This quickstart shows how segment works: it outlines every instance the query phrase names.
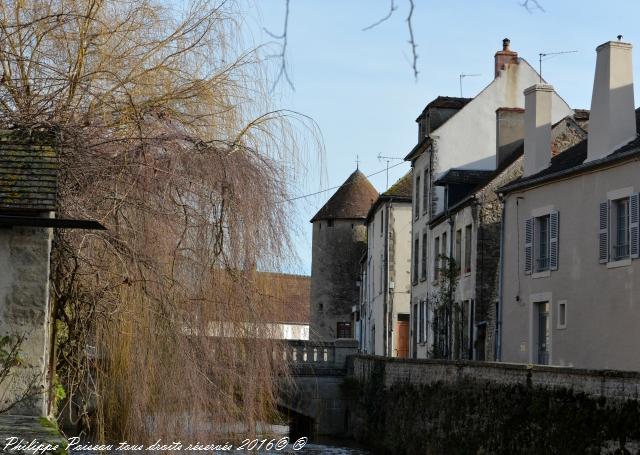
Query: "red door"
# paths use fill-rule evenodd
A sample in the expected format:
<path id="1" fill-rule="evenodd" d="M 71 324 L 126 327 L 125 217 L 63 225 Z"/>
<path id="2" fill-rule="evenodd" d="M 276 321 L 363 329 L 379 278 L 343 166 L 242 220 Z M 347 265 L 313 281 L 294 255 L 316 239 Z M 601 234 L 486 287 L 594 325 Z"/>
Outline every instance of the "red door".
<path id="1" fill-rule="evenodd" d="M 409 321 L 399 320 L 401 321 L 397 321 L 396 334 L 397 332 L 397 343 L 396 356 L 400 358 L 407 358 L 409 354 Z"/>

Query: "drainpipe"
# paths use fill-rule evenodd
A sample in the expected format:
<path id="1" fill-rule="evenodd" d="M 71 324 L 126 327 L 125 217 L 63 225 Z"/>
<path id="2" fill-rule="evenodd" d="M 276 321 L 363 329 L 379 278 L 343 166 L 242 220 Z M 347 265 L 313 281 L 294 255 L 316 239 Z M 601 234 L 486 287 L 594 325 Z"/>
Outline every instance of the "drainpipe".
<path id="1" fill-rule="evenodd" d="M 448 336 L 448 357 L 453 358 L 455 353 L 453 351 L 455 345 L 454 341 L 455 335 L 455 307 L 453 304 L 453 297 L 451 286 L 451 281 L 448 284 L 449 305 L 451 305 L 449 312 L 450 320 L 448 326 L 449 335 Z M 444 255 L 448 257 L 448 267 L 451 263 L 450 260 L 453 249 L 454 241 L 453 237 L 454 225 L 454 221 L 447 207 L 447 212 L 449 228 L 449 244 L 448 255 Z M 445 200 L 445 203 L 448 207 L 448 200 Z M 448 273 L 451 273 L 450 269 Z"/>
<path id="2" fill-rule="evenodd" d="M 385 315 L 387 322 L 387 331 L 385 332 L 387 339 L 386 345 L 387 347 L 387 356 L 391 357 L 393 354 L 393 299 L 391 295 L 392 291 L 389 286 L 389 241 L 390 209 L 393 199 L 390 199 L 385 208 L 385 221 L 386 219 L 385 228 L 385 275 L 385 307 L 387 310 L 387 314 Z"/>
<path id="3" fill-rule="evenodd" d="M 496 316 L 495 337 L 495 361 L 502 361 L 502 322 L 503 300 L 504 272 L 504 236 L 505 224 L 506 202 L 504 196 L 498 193 L 498 197 L 502 204 L 501 213 L 500 240 L 499 269 L 499 286 L 498 307 Z"/>

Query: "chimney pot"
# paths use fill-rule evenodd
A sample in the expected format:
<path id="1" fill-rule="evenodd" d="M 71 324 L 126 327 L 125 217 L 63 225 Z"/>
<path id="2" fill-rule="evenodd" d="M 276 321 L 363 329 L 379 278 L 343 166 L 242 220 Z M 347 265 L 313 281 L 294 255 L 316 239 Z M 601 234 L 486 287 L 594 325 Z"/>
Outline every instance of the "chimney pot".
<path id="1" fill-rule="evenodd" d="M 503 41 L 503 45 L 502 49 L 495 53 L 495 59 L 494 76 L 496 77 L 499 75 L 500 71 L 506 68 L 508 64 L 514 63 L 518 63 L 518 54 L 510 49 L 510 40 L 506 37 Z"/>
<path id="2" fill-rule="evenodd" d="M 619 41 L 609 41 L 596 48 L 597 56 L 590 115 L 587 154 L 587 162 L 605 157 L 621 146 L 636 138 L 637 134 L 636 128 L 634 98 L 632 66 L 632 48 L 631 44 Z"/>

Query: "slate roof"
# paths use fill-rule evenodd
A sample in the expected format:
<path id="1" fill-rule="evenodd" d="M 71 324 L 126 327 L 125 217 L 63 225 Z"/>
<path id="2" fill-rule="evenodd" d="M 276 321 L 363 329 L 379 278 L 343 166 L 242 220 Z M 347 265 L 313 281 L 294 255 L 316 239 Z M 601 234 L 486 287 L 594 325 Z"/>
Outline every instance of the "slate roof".
<path id="1" fill-rule="evenodd" d="M 421 113 L 417 120 L 424 116 L 427 110 L 431 108 L 456 109 L 460 109 L 470 102 L 473 98 L 454 97 L 444 96 L 439 96 L 428 103 Z"/>
<path id="2" fill-rule="evenodd" d="M 316 214 L 311 220 L 311 222 L 326 219 L 365 219 L 370 208 L 379 195 L 376 190 L 364 174 L 358 170 L 355 170 Z"/>
<path id="3" fill-rule="evenodd" d="M 58 160 L 54 149 L 50 142 L 37 137 L 12 131 L 0 131 L 0 211 L 53 211 L 55 207 L 55 198 L 57 186 Z"/>
<path id="4" fill-rule="evenodd" d="M 553 157 L 549 166 L 541 171 L 533 175 L 517 179 L 507 185 L 498 189 L 499 193 L 506 193 L 518 189 L 544 182 L 550 181 L 556 178 L 581 171 L 626 158 L 640 153 L 640 136 L 619 148 L 607 156 L 597 160 L 594 160 L 588 163 L 584 163 L 587 157 L 588 139 L 583 140 L 577 144 L 563 152 Z M 636 111 L 636 128 L 640 132 L 640 107 Z"/>
<path id="5" fill-rule="evenodd" d="M 449 184 L 467 184 L 472 185 L 483 183 L 494 174 L 494 170 L 474 170 L 451 168 L 433 183 L 439 186 Z"/>

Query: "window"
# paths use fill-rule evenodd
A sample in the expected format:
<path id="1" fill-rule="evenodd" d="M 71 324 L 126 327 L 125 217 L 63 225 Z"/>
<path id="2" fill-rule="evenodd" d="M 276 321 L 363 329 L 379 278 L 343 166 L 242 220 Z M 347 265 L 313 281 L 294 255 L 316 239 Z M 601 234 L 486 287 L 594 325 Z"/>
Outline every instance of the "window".
<path id="1" fill-rule="evenodd" d="M 333 227 L 334 223 L 334 220 L 333 219 L 329 219 L 327 222 L 327 226 L 329 227 Z"/>
<path id="2" fill-rule="evenodd" d="M 434 280 L 438 280 L 439 276 L 439 272 L 440 266 L 439 267 L 440 255 L 440 240 L 437 236 L 434 240 L 434 254 L 433 258 L 434 276 Z"/>
<path id="3" fill-rule="evenodd" d="M 558 303 L 558 329 L 562 329 L 566 328 L 566 321 L 567 313 L 566 315 L 567 309 L 567 305 L 566 301 L 561 301 L 559 302 Z"/>
<path id="4" fill-rule="evenodd" d="M 639 228 L 639 194 L 633 194 L 623 197 L 619 197 L 620 191 L 614 191 L 618 196 L 600 204 L 600 214 L 599 254 L 601 263 L 613 262 L 628 259 L 638 258 L 640 245 Z M 630 190 L 625 192 L 629 194 Z"/>
<path id="5" fill-rule="evenodd" d="M 419 200 L 420 194 L 420 176 L 419 174 L 416 178 L 415 189 L 415 216 L 416 220 L 419 216 L 420 210 L 420 198 Z"/>
<path id="6" fill-rule="evenodd" d="M 461 261 L 462 237 L 462 231 L 463 230 L 459 229 L 456 231 L 455 238 L 455 253 L 454 257 L 456 264 L 456 265 L 460 271 Z"/>
<path id="7" fill-rule="evenodd" d="M 414 241 L 413 263 L 413 283 L 416 284 L 418 280 L 418 267 L 419 261 L 418 263 L 419 255 L 419 240 L 417 237 Z"/>
<path id="8" fill-rule="evenodd" d="M 420 343 L 424 343 L 424 326 L 425 308 L 424 301 L 420 301 L 419 306 L 419 341 Z"/>
<path id="9" fill-rule="evenodd" d="M 385 284 L 384 283 L 384 276 L 385 266 L 384 257 L 382 253 L 380 255 L 380 285 L 379 290 L 380 288 L 380 293 L 381 295 L 384 291 Z"/>
<path id="10" fill-rule="evenodd" d="M 612 201 L 613 215 L 614 216 L 612 230 L 613 237 L 612 254 L 614 260 L 619 260 L 629 258 L 629 198 L 617 199 L 619 200 Z"/>
<path id="11" fill-rule="evenodd" d="M 450 255 L 447 253 L 448 249 L 447 237 L 447 233 L 446 232 L 442 234 L 441 256 L 441 266 L 439 267 L 444 268 L 446 265 L 446 257 Z"/>
<path id="12" fill-rule="evenodd" d="M 427 274 L 427 233 L 423 231 L 422 238 L 422 247 L 421 270 L 421 279 L 425 281 Z"/>
<path id="13" fill-rule="evenodd" d="M 429 170 L 425 169 L 423 177 L 423 185 L 422 204 L 423 208 L 422 206 L 423 213 L 426 213 L 428 205 L 428 194 L 429 184 L 428 171 Z"/>
<path id="14" fill-rule="evenodd" d="M 549 270 L 549 249 L 550 241 L 549 221 L 550 217 L 547 215 L 541 217 L 535 218 L 536 225 L 534 229 L 536 236 L 536 246 L 535 271 L 538 272 Z"/>
<path id="15" fill-rule="evenodd" d="M 351 332 L 351 322 L 338 322 L 337 325 L 337 338 L 350 338 L 352 337 Z"/>
<path id="16" fill-rule="evenodd" d="M 381 214 L 380 231 L 380 236 L 382 236 L 384 231 L 384 208 L 383 208 L 380 213 Z"/>
<path id="17" fill-rule="evenodd" d="M 543 273 L 533 277 L 537 278 L 549 276 L 549 271 L 558 269 L 558 247 L 559 225 L 559 213 L 546 208 L 539 210 L 534 210 L 540 215 L 525 220 L 524 232 L 525 252 L 524 250 L 525 273 L 532 274 Z"/>
<path id="18" fill-rule="evenodd" d="M 471 248 L 472 242 L 472 225 L 467 225 L 465 228 L 465 251 L 464 270 L 465 274 L 471 272 L 471 252 L 472 246 Z"/>

